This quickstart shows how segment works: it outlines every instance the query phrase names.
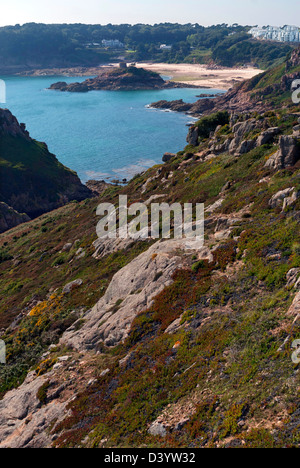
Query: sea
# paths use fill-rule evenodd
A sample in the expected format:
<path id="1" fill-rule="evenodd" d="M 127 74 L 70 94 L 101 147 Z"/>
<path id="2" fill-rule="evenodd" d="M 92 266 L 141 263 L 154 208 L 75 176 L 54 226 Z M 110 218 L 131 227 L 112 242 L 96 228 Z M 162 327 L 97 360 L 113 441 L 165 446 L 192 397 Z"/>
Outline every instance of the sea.
<path id="1" fill-rule="evenodd" d="M 161 163 L 164 153 L 181 151 L 185 146 L 188 126 L 196 120 L 183 113 L 164 111 L 149 108 L 149 104 L 161 100 L 173 100 L 182 99 L 186 102 L 196 102 L 198 94 L 218 94 L 222 90 L 201 89 L 173 89 L 149 91 L 94 91 L 87 93 L 65 93 L 48 89 L 54 82 L 63 81 L 70 83 L 84 81 L 87 77 L 44 76 L 29 77 L 2 77 L 6 84 L 6 104 L 0 107 L 6 107 L 16 116 L 20 123 L 24 123 L 32 138 L 47 143 L 50 152 L 56 155 L 60 162 L 75 171 L 84 183 L 90 179 L 107 181 L 129 179 L 156 164 Z"/>

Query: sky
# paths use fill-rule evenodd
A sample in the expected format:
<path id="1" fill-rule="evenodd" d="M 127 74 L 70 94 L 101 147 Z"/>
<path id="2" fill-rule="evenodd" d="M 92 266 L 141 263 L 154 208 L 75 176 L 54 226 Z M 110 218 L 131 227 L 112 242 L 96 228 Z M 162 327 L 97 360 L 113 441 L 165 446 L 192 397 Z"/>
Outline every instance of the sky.
<path id="1" fill-rule="evenodd" d="M 0 26 L 22 24 L 29 22 L 52 23 L 64 23 L 113 24 L 130 23 L 128 24 L 144 23 L 151 24 L 163 22 L 190 23 L 198 23 L 204 26 L 221 23 L 238 23 L 242 25 L 281 25 L 288 24 L 300 26 L 300 0 L 167 0 L 46 0 L 2 0 L 0 10 Z"/>

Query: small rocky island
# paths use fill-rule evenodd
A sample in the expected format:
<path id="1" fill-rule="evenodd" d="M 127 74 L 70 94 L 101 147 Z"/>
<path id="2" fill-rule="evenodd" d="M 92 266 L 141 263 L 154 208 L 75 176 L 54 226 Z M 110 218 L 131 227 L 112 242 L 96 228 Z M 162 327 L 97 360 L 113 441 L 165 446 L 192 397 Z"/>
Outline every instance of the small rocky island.
<path id="1" fill-rule="evenodd" d="M 65 82 L 60 82 L 52 84 L 49 89 L 67 92 L 80 92 L 82 93 L 94 90 L 121 90 L 125 91 L 140 90 L 150 90 L 174 88 L 197 88 L 194 86 L 168 81 L 166 81 L 157 73 L 133 66 L 128 67 L 126 63 L 120 63 L 119 67 L 111 68 L 104 68 L 102 72 L 97 77 L 88 79 L 81 83 L 74 83 L 68 84 Z"/>
<path id="2" fill-rule="evenodd" d="M 163 100 L 150 104 L 150 108 L 164 110 L 170 110 L 174 112 L 183 112 L 191 115 L 197 117 L 201 116 L 204 112 L 208 111 L 213 110 L 215 106 L 213 98 L 205 98 L 197 101 L 193 103 L 185 103 L 182 99 L 178 100 L 170 101 Z"/>

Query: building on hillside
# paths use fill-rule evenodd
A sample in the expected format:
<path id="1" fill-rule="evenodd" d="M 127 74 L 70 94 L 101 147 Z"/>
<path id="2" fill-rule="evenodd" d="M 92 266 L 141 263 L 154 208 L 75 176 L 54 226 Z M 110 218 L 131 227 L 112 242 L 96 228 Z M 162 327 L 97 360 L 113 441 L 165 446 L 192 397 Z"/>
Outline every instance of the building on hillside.
<path id="1" fill-rule="evenodd" d="M 100 43 L 92 42 L 92 43 L 90 42 L 88 43 L 85 44 L 85 45 L 87 48 L 92 47 L 100 47 Z"/>
<path id="2" fill-rule="evenodd" d="M 125 48 L 125 45 L 121 42 L 118 40 L 108 40 L 104 39 L 103 41 L 102 39 L 102 45 L 105 47 L 109 48 L 120 49 Z"/>
<path id="3" fill-rule="evenodd" d="M 172 45 L 169 45 L 163 44 L 160 46 L 160 50 L 170 50 L 172 49 Z"/>

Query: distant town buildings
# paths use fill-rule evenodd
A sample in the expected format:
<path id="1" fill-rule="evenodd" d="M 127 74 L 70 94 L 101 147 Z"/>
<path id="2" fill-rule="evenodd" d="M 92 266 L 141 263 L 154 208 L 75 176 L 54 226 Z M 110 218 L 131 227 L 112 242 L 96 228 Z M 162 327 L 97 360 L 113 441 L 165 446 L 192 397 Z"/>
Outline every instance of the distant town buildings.
<path id="1" fill-rule="evenodd" d="M 273 26 L 269 26 L 265 27 L 254 27 L 248 32 L 254 37 L 261 40 L 268 40 L 281 42 L 298 43 L 300 42 L 300 36 L 299 27 L 295 26 L 285 26 L 281 28 Z"/>
<path id="2" fill-rule="evenodd" d="M 103 41 L 102 39 L 102 45 L 105 47 L 109 48 L 120 49 L 125 48 L 125 45 L 121 42 L 118 40 L 108 40 L 104 39 Z"/>
<path id="3" fill-rule="evenodd" d="M 85 44 L 85 45 L 87 48 L 92 47 L 100 47 L 100 43 L 92 42 L 92 43 L 90 42 L 88 43 Z"/>

